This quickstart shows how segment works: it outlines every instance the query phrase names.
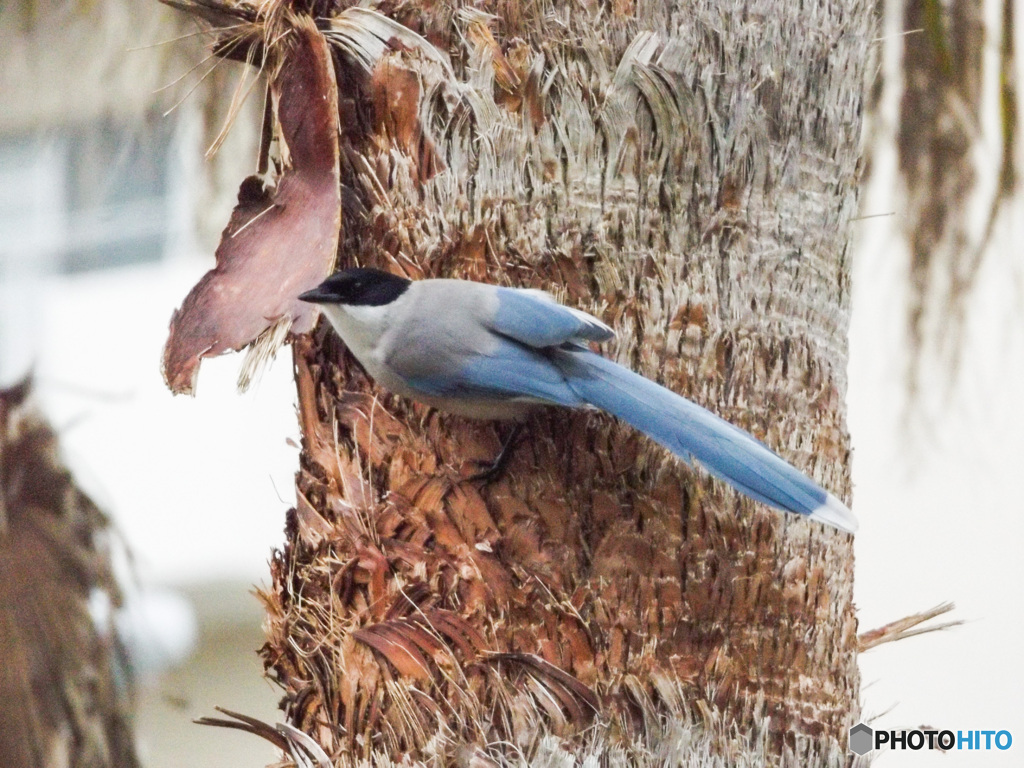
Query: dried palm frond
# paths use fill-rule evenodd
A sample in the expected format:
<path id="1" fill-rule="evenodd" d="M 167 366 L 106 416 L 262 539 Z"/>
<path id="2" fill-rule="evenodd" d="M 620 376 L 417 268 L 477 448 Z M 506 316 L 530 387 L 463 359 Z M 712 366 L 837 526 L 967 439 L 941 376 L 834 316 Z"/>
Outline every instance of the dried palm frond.
<path id="1" fill-rule="evenodd" d="M 175 392 L 193 392 L 202 358 L 256 344 L 239 380 L 244 385 L 253 377 L 255 361 L 268 359 L 290 332 L 307 332 L 315 322 L 316 312 L 295 297 L 328 275 L 335 260 L 341 217 L 338 175 L 337 96 L 333 67 L 326 42 L 311 20 L 270 15 L 253 22 L 243 31 L 234 26 L 229 33 L 252 63 L 258 59 L 267 71 L 278 126 L 276 133 L 280 148 L 280 172 L 273 181 L 251 175 L 239 188 L 238 202 L 217 251 L 217 265 L 204 276 L 174 314 L 164 356 L 164 374 L 169 385 Z M 307 245 L 296 254 L 295 242 Z"/>
<path id="2" fill-rule="evenodd" d="M 452 77 L 450 62 L 420 34 L 369 8 L 352 7 L 316 22 L 283 0 L 255 3 L 220 0 L 164 0 L 214 28 L 213 55 L 245 62 L 264 75 L 268 83 L 260 168 L 265 168 L 271 142 L 278 148 L 274 174 L 248 178 L 239 189 L 238 203 L 217 252 L 218 265 L 196 287 L 173 318 L 163 366 L 168 383 L 177 392 L 193 392 L 201 358 L 249 346 L 250 352 L 238 381 L 242 389 L 289 335 L 309 331 L 317 313 L 294 297 L 322 280 L 333 266 L 342 222 L 339 183 L 339 107 L 332 49 L 362 72 L 367 89 L 419 91 L 420 77 L 386 56 L 393 51 L 415 51 L 446 78 Z M 422 151 L 425 176 L 436 167 L 430 143 L 422 134 L 416 113 L 391 127 L 404 146 Z M 257 78 L 247 82 L 247 73 L 238 84 L 222 129 L 209 149 L 210 154 L 221 144 Z M 297 242 L 307 245 L 297 254 L 292 245 Z M 238 294 L 247 297 L 243 305 L 233 300 Z"/>
<path id="3" fill-rule="evenodd" d="M 286 723 L 278 723 L 275 727 L 252 717 L 219 707 L 217 711 L 229 716 L 231 720 L 209 717 L 203 717 L 193 721 L 198 724 L 239 730 L 259 736 L 272 744 L 283 752 L 289 753 L 297 768 L 331 768 L 330 759 L 317 744 L 304 733 Z"/>
<path id="4" fill-rule="evenodd" d="M 107 519 L 75 483 L 58 456 L 57 437 L 28 402 L 28 383 L 0 392 L 0 648 L 3 652 L 0 674 L 0 765 L 21 768 L 48 768 L 57 764 L 85 768 L 133 768 L 138 765 L 129 723 L 130 696 L 110 626 L 102 632 L 89 612 L 90 599 L 97 589 L 119 599 L 104 541 Z"/>
<path id="5" fill-rule="evenodd" d="M 863 632 L 858 637 L 858 646 L 861 653 L 883 644 L 937 631 L 943 631 L 963 624 L 963 620 L 954 620 L 926 626 L 920 626 L 932 619 L 950 612 L 955 608 L 954 604 L 947 602 L 921 612 L 904 617 L 875 629 Z"/>
<path id="6" fill-rule="evenodd" d="M 236 25 L 242 22 L 255 23 L 258 15 L 256 7 L 247 3 L 233 2 L 226 0 L 159 0 L 164 4 L 182 11 L 205 21 L 215 27 L 228 27 Z"/>

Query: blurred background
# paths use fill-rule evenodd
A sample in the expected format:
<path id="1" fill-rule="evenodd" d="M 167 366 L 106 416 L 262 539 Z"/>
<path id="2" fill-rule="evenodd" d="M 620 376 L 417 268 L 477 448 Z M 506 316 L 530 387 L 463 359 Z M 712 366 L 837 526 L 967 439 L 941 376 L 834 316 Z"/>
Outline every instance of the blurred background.
<path id="1" fill-rule="evenodd" d="M 261 97 L 257 88 L 219 152 L 207 161 L 203 154 L 222 124 L 242 68 L 207 58 L 199 30 L 157 2 L 51 0 L 0 4 L 0 387 L 34 371 L 37 399 L 59 434 L 65 459 L 82 487 L 112 516 L 123 544 L 116 558 L 128 595 L 120 622 L 140 673 L 137 737 L 145 766 L 260 766 L 273 761 L 274 749 L 252 736 L 191 724 L 218 705 L 276 723 L 277 695 L 254 652 L 262 643 L 261 608 L 253 589 L 269 581 L 267 564 L 292 502 L 298 433 L 287 349 L 244 396 L 237 393 L 238 355 L 204 362 L 195 399 L 171 397 L 160 376 L 160 357 L 171 313 L 207 268 L 240 180 L 254 169 Z M 855 241 L 848 408 L 853 444 L 854 508 L 862 524 L 857 540 L 856 596 L 862 632 L 950 600 L 963 626 L 878 647 L 862 655 L 864 712 L 883 728 L 1010 729 L 1016 742 L 1008 753 L 895 753 L 882 755 L 883 764 L 1018 765 L 1024 744 L 1024 624 L 1022 610 L 1024 507 L 1019 488 L 1024 472 L 1024 203 L 1017 192 L 1016 83 L 1014 0 L 882 3 L 865 151 L 868 163 Z M 939 7 L 945 27 L 917 23 Z"/>

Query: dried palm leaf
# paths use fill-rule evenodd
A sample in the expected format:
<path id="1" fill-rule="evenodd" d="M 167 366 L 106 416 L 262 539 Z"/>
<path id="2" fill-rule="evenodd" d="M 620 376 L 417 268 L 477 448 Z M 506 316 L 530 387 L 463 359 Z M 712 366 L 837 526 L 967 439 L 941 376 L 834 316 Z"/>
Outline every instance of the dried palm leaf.
<path id="1" fill-rule="evenodd" d="M 28 401 L 28 382 L 0 392 L 0 647 L 4 653 L 0 671 L 0 764 L 14 768 L 48 768 L 54 765 L 88 768 L 133 768 L 138 765 L 130 727 L 130 683 L 111 626 L 98 627 L 89 609 L 94 592 L 103 591 L 116 602 L 119 598 L 106 547 L 107 519 L 78 487 L 58 456 L 57 437 Z"/>

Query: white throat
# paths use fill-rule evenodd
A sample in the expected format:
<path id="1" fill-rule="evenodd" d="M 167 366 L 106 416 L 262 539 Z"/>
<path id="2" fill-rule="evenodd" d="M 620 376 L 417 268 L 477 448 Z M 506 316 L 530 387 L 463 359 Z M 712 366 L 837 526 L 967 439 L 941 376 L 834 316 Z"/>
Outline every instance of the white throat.
<path id="1" fill-rule="evenodd" d="M 373 358 L 375 350 L 388 325 L 389 306 L 366 306 L 323 304 L 321 309 L 349 350 L 367 368 L 373 368 Z"/>

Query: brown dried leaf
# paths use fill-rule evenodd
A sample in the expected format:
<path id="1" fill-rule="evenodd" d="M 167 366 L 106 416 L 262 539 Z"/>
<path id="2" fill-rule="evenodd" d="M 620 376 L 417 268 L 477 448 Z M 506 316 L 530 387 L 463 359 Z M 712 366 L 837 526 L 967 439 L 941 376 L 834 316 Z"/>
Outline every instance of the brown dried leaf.
<path id="1" fill-rule="evenodd" d="M 510 662 L 524 668 L 532 681 L 538 685 L 542 685 L 548 696 L 554 696 L 572 722 L 589 722 L 598 711 L 600 703 L 597 694 L 575 677 L 537 655 L 520 653 L 495 653 L 488 655 L 487 660 L 495 662 Z M 547 708 L 547 700 L 535 690 L 541 705 Z"/>
<path id="2" fill-rule="evenodd" d="M 288 751 L 288 740 L 283 736 L 271 725 L 252 717 L 217 706 L 216 710 L 235 719 L 231 720 L 204 716 L 193 720 L 196 724 L 240 730 L 256 735 L 268 741 L 283 751 Z"/>
<path id="3" fill-rule="evenodd" d="M 532 694 L 534 699 L 545 713 L 552 724 L 559 726 L 565 724 L 568 719 L 559 699 L 553 695 L 551 690 L 534 675 L 527 673 L 525 680 L 526 687 Z"/>
<path id="4" fill-rule="evenodd" d="M 300 334 L 311 329 L 317 316 L 314 306 L 297 301 L 298 294 L 318 284 L 330 272 L 335 259 L 341 222 L 336 82 L 327 42 L 309 19 L 299 19 L 271 88 L 276 104 L 281 134 L 291 161 L 274 188 L 266 188 L 258 177 L 249 177 L 241 185 L 237 204 L 216 252 L 217 264 L 196 285 L 172 317 L 163 363 L 165 382 L 176 393 L 193 393 L 201 358 L 243 348 L 282 318 L 291 317 L 291 331 Z"/>
<path id="5" fill-rule="evenodd" d="M 450 611 L 439 609 L 428 609 L 423 611 L 423 615 L 435 631 L 451 640 L 465 656 L 472 657 L 486 650 L 486 641 L 472 625 L 460 616 Z"/>
<path id="6" fill-rule="evenodd" d="M 392 633 L 402 637 L 406 640 L 414 643 L 421 650 L 437 660 L 442 656 L 447 654 L 447 647 L 429 630 L 420 622 L 410 618 L 392 623 L 387 629 Z"/>
<path id="7" fill-rule="evenodd" d="M 934 631 L 939 631 L 963 624 L 962 620 L 946 622 L 926 627 L 919 627 L 923 623 L 953 610 L 955 606 L 950 601 L 921 612 L 900 619 L 873 630 L 866 631 L 858 636 L 858 652 L 863 652 L 879 645 Z"/>
<path id="8" fill-rule="evenodd" d="M 372 546 L 360 546 L 357 551 L 359 573 L 357 580 L 361 583 L 366 583 L 368 587 L 368 598 L 371 604 L 375 609 L 374 614 L 375 618 L 381 618 L 384 613 L 384 600 L 387 590 L 387 579 L 390 569 L 387 559 L 380 550 Z"/>
<path id="9" fill-rule="evenodd" d="M 355 631 L 353 637 L 380 653 L 401 675 L 420 680 L 429 680 L 431 676 L 427 660 L 413 642 L 388 632 L 388 623 L 368 626 Z"/>
<path id="10" fill-rule="evenodd" d="M 418 610 L 421 602 L 429 598 L 431 594 L 430 586 L 424 582 L 418 582 L 404 587 L 396 596 L 395 600 L 388 609 L 383 618 L 387 621 L 401 619 Z"/>

